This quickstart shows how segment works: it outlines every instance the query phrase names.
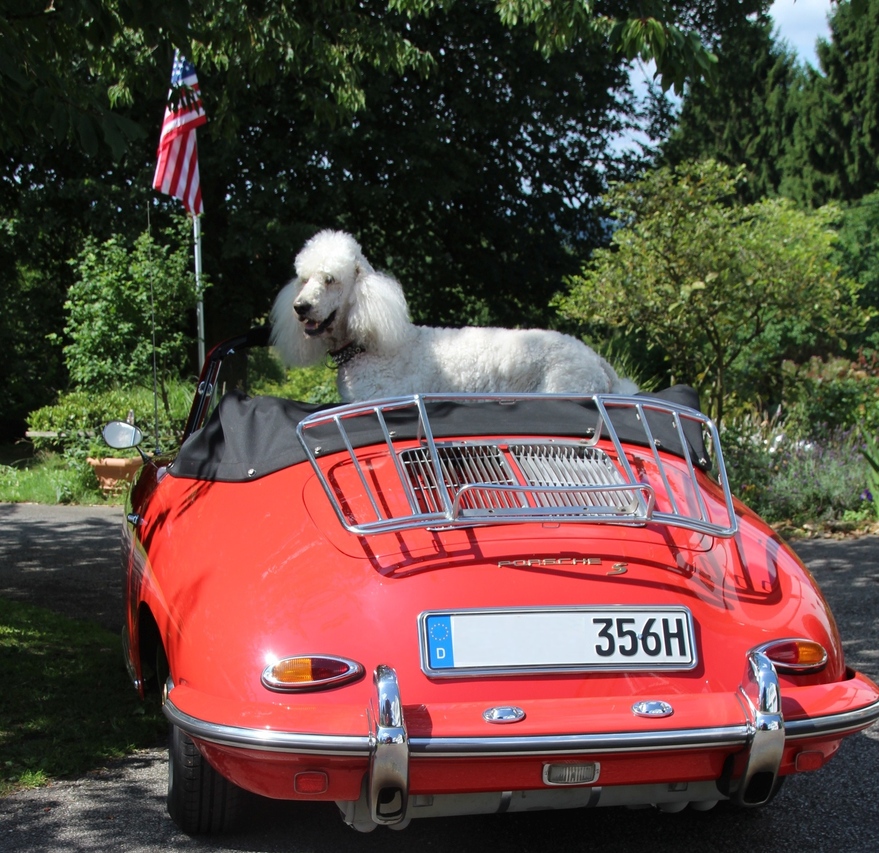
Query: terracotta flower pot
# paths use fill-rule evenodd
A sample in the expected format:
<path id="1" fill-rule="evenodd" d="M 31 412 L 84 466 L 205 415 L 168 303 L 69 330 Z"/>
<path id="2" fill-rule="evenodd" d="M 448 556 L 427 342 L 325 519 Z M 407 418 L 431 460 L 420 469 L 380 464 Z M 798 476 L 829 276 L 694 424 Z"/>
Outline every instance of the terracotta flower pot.
<path id="1" fill-rule="evenodd" d="M 119 458 L 109 457 L 96 459 L 91 457 L 86 459 L 93 469 L 101 488 L 104 492 L 111 493 L 119 491 L 127 484 L 132 482 L 143 461 L 139 457 L 127 458 Z"/>

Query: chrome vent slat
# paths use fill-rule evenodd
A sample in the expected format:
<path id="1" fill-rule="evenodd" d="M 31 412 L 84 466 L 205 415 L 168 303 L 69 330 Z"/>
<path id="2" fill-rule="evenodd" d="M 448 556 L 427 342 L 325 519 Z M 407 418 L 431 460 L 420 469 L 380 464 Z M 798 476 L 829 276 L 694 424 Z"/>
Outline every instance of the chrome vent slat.
<path id="1" fill-rule="evenodd" d="M 511 454 L 522 471 L 527 483 L 533 486 L 570 486 L 573 490 L 591 487 L 589 492 L 572 491 L 542 492 L 535 497 L 542 506 L 577 506 L 584 502 L 594 506 L 618 508 L 622 512 L 632 512 L 637 498 L 633 492 L 612 492 L 597 490 L 593 487 L 622 485 L 626 482 L 606 453 L 596 448 L 565 444 L 514 445 L 510 447 Z"/>
<path id="2" fill-rule="evenodd" d="M 715 424 L 696 410 L 646 398 L 603 395 L 551 399 L 575 405 L 583 417 L 582 439 L 504 438 L 436 441 L 427 405 L 443 409 L 457 405 L 504 407 L 514 404 L 542 404 L 547 398 L 536 395 L 502 395 L 430 394 L 341 406 L 303 418 L 296 433 L 341 524 L 352 533 L 365 535 L 416 528 L 436 528 L 522 522 L 592 522 L 636 526 L 653 523 L 686 528 L 703 534 L 725 537 L 735 536 L 737 522 Z M 701 432 L 714 454 L 717 495 L 708 506 L 694 461 L 683 451 L 683 463 L 668 464 L 646 415 L 672 423 L 671 441 L 684 446 L 684 424 Z M 503 436 L 505 428 L 515 437 L 515 419 L 500 411 L 493 434 Z M 354 439 L 376 422 L 380 429 L 381 441 Z M 616 419 L 625 424 L 627 435 L 625 447 L 615 425 Z M 403 439 L 393 425 L 407 424 Z"/>
<path id="3" fill-rule="evenodd" d="M 401 460 L 409 477 L 409 482 L 415 495 L 416 503 L 422 507 L 425 512 L 441 512 L 441 506 L 437 500 L 438 490 L 438 483 L 434 469 L 431 465 L 429 456 L 423 454 L 419 456 L 402 456 Z"/>
<path id="4" fill-rule="evenodd" d="M 515 480 L 499 448 L 493 445 L 480 445 L 436 444 L 436 450 L 442 476 L 442 486 L 451 491 L 454 496 L 465 486 L 494 485 L 516 485 Z M 441 505 L 439 500 L 440 484 L 430 463 L 429 449 L 423 447 L 402 450 L 400 457 L 410 474 L 409 486 L 412 490 L 415 505 L 423 511 L 438 512 Z M 513 494 L 500 491 L 471 488 L 466 491 L 465 509 L 493 510 L 519 507 L 525 504 Z"/>

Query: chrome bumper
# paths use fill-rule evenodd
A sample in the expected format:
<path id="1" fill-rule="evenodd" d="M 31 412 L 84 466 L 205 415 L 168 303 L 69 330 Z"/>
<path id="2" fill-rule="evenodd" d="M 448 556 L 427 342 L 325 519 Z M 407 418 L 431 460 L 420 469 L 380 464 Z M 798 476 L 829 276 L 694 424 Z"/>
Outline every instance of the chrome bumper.
<path id="1" fill-rule="evenodd" d="M 369 767 L 359 801 L 338 802 L 346 822 L 363 831 L 381 825 L 404 827 L 413 817 L 478 813 L 540 808 L 568 808 L 652 803 L 672 811 L 682 807 L 708 808 L 721 798 L 746 806 L 762 805 L 772 794 L 777 779 L 786 740 L 848 734 L 865 728 L 879 718 L 879 700 L 854 711 L 787 723 L 783 720 L 778 676 L 770 660 L 760 652 L 750 653 L 737 697 L 744 713 L 741 725 L 647 732 L 587 733 L 538 737 L 516 736 L 441 738 L 408 735 L 397 675 L 392 667 L 380 664 L 374 672 L 374 693 L 368 709 L 369 733 L 362 736 L 324 735 L 252 729 L 215 724 L 191 717 L 175 706 L 171 689 L 162 708 L 168 720 L 194 738 L 231 747 L 272 752 L 364 758 Z M 409 757 L 427 758 L 580 755 L 713 748 L 737 749 L 736 758 L 740 766 L 744 755 L 744 769 L 726 779 L 680 786 L 675 784 L 602 787 L 597 785 L 475 794 L 409 797 Z"/>

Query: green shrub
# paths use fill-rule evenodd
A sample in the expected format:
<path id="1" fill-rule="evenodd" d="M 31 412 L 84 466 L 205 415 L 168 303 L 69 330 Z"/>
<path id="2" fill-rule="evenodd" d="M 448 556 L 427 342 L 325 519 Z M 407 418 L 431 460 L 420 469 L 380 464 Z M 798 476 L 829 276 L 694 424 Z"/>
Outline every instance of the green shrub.
<path id="1" fill-rule="evenodd" d="M 814 357 L 806 365 L 798 366 L 788 362 L 784 364 L 785 405 L 784 410 L 785 426 L 788 433 L 799 438 L 819 438 L 829 430 L 850 430 L 859 425 L 874 436 L 879 435 L 879 352 L 861 352 L 855 361 L 842 358 L 824 360 Z"/>
<path id="2" fill-rule="evenodd" d="M 60 453 L 68 460 L 84 461 L 87 456 L 108 456 L 108 449 L 101 436 L 102 427 L 111 420 L 132 420 L 145 434 L 145 447 L 150 448 L 156 443 L 155 428 L 155 403 L 152 389 L 135 387 L 126 389 L 118 388 L 99 393 L 75 390 L 61 395 L 57 403 L 34 411 L 28 416 L 28 428 L 36 450 L 48 450 Z M 158 446 L 165 451 L 178 446 L 189 410 L 194 390 L 190 383 L 176 382 L 165 385 L 166 397 L 159 405 L 159 423 Z M 136 450 L 124 451 L 113 451 L 113 455 L 136 455 Z"/>
<path id="3" fill-rule="evenodd" d="M 799 528 L 807 524 L 834 525 L 857 524 L 873 517 L 873 507 L 866 494 L 868 467 L 862 454 L 863 440 L 858 430 L 825 430 L 820 438 L 808 440 L 792 436 L 777 412 L 773 418 L 753 413 L 727 425 L 723 433 L 723 450 L 731 488 L 734 494 L 770 523 L 787 523 Z"/>
<path id="4" fill-rule="evenodd" d="M 866 463 L 866 484 L 863 496 L 872 506 L 874 514 L 879 518 L 879 443 L 873 434 L 862 428 L 861 432 L 864 446 L 861 451 Z"/>
<path id="5" fill-rule="evenodd" d="M 192 338 L 187 330 L 193 323 L 193 312 L 197 299 L 194 276 L 192 272 L 188 220 L 181 216 L 177 228 L 163 232 L 161 243 L 145 232 L 131 245 L 117 235 L 101 243 L 89 238 L 73 263 L 78 280 L 70 287 L 65 305 L 68 321 L 65 330 L 71 342 L 63 349 L 70 377 L 76 385 L 94 391 L 106 391 L 117 385 L 134 385 L 151 375 L 155 356 L 160 382 L 183 375 Z"/>

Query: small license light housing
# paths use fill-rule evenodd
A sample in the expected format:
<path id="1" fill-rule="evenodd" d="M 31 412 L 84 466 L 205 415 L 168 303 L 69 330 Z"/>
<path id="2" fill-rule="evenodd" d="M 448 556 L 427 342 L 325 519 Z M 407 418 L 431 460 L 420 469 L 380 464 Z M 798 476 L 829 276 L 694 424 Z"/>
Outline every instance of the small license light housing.
<path id="1" fill-rule="evenodd" d="M 812 640 L 794 638 L 776 640 L 762 645 L 757 651 L 764 653 L 774 665 L 777 671 L 789 674 L 805 674 L 820 671 L 827 664 L 827 653 L 822 645 Z"/>
<path id="2" fill-rule="evenodd" d="M 544 764 L 543 771 L 543 778 L 544 784 L 554 786 L 567 786 L 593 784 L 598 780 L 600 769 L 599 762 L 585 762 L 583 763 L 552 763 Z"/>
<path id="3" fill-rule="evenodd" d="M 329 655 L 306 654 L 282 658 L 267 666 L 260 677 L 263 685 L 272 690 L 285 691 L 306 691 L 338 686 L 357 680 L 364 674 L 364 668 L 361 664 L 345 658 Z"/>

